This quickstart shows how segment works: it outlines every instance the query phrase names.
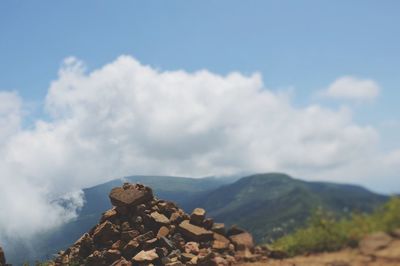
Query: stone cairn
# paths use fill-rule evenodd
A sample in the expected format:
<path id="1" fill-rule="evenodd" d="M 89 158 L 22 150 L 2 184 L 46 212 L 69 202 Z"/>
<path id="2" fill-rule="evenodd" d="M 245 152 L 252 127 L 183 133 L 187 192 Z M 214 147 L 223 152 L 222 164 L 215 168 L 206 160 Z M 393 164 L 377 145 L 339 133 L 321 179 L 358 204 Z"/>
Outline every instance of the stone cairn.
<path id="1" fill-rule="evenodd" d="M 0 266 L 4 266 L 6 265 L 6 261 L 3 249 L 0 247 Z"/>
<path id="2" fill-rule="evenodd" d="M 260 247 L 254 247 L 252 235 L 236 226 L 226 230 L 223 223 L 214 223 L 211 218 L 206 218 L 205 209 L 197 208 L 189 216 L 173 202 L 156 199 L 153 195 L 151 188 L 138 184 L 125 183 L 122 187 L 113 188 L 109 195 L 113 208 L 103 213 L 99 223 L 64 252 L 62 250 L 51 265 L 108 265 L 119 266 L 142 265 L 167 265 L 171 266 L 188 265 L 233 265 L 241 261 L 257 261 L 265 258 L 268 251 Z"/>

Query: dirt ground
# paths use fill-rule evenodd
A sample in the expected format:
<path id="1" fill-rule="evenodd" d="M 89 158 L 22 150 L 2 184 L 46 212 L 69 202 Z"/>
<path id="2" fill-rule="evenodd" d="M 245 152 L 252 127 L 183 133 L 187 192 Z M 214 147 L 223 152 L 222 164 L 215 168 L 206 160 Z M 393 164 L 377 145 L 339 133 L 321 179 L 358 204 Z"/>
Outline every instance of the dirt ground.
<path id="1" fill-rule="evenodd" d="M 263 262 L 239 264 L 242 266 L 259 266 L 263 265 L 274 266 L 387 266 L 400 266 L 400 240 L 394 240 L 389 245 L 382 249 L 376 251 L 369 255 L 364 255 L 357 249 L 348 249 L 337 252 L 316 254 L 307 256 L 302 256 L 281 260 L 270 260 Z"/>

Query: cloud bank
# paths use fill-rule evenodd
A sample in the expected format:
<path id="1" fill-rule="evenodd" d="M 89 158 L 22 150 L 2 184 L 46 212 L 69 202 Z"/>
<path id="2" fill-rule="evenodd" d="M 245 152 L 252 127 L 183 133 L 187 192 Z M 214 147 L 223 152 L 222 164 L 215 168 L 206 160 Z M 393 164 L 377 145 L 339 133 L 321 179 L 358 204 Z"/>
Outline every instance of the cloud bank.
<path id="1" fill-rule="evenodd" d="M 21 128 L 24 103 L 16 93 L 0 92 L 0 208 L 5 215 L 0 215 L 0 239 L 5 239 L 9 236 L 29 236 L 57 225 L 75 216 L 75 210 L 83 204 L 80 195 L 71 192 L 117 177 L 133 174 L 154 174 L 196 176 L 214 175 L 226 175 L 242 172 L 283 171 L 298 177 L 313 179 L 361 183 L 379 189 L 378 184 L 394 182 L 392 189 L 400 190 L 399 184 L 394 178 L 400 167 L 400 150 L 395 150 L 387 155 L 379 152 L 379 134 L 373 127 L 357 125 L 352 119 L 351 110 L 346 108 L 334 110 L 318 105 L 312 105 L 302 108 L 295 107 L 288 95 L 271 91 L 264 86 L 261 76 L 256 73 L 249 76 L 234 72 L 223 77 L 205 70 L 190 73 L 183 71 L 162 71 L 142 64 L 130 56 L 121 56 L 113 62 L 91 72 L 87 72 L 83 63 L 74 58 L 66 59 L 56 80 L 52 82 L 45 100 L 45 111 L 49 118 L 45 120 L 36 120 L 32 129 Z M 61 208 L 54 200 L 64 193 L 71 203 L 68 209 Z M 365 87 L 374 87 L 369 81 Z M 339 86 L 334 83 L 330 88 Z"/>

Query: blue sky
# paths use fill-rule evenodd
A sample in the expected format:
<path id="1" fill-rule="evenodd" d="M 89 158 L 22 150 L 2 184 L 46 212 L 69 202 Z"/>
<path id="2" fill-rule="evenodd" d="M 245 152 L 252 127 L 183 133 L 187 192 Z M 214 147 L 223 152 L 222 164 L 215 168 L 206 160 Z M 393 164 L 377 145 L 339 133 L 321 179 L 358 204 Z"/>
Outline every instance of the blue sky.
<path id="1" fill-rule="evenodd" d="M 363 124 L 373 124 L 380 129 L 386 140 L 382 147 L 386 148 L 399 141 L 398 137 L 400 108 L 397 102 L 400 96 L 398 85 L 400 81 L 400 19 L 398 12 L 400 5 L 399 1 L 305 1 L 121 1 L 111 4 L 107 1 L 0 1 L 0 31 L 1 35 L 0 50 L 0 90 L 17 90 L 24 99 L 41 102 L 46 94 L 50 81 L 57 77 L 57 71 L 63 59 L 71 55 L 83 60 L 92 69 L 102 66 L 122 54 L 132 55 L 140 61 L 158 68 L 170 70 L 181 69 L 192 71 L 204 68 L 214 72 L 224 74 L 234 70 L 244 73 L 261 72 L 266 86 L 271 89 L 295 87 L 295 103 L 301 106 L 313 101 L 312 94 L 317 90 L 325 87 L 339 76 L 350 75 L 372 79 L 378 82 L 383 90 L 378 100 L 371 104 L 355 107 L 355 120 Z M 337 102 L 324 102 L 336 106 Z"/>

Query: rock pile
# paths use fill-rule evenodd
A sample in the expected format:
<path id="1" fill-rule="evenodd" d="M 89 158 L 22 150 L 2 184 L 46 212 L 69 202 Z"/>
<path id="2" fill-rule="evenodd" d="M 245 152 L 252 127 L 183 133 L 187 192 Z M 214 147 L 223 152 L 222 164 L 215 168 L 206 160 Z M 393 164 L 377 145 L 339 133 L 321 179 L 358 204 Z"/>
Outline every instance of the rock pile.
<path id="1" fill-rule="evenodd" d="M 118 266 L 141 265 L 167 265 L 171 266 L 188 265 L 231 265 L 243 260 L 250 261 L 258 260 L 266 254 L 266 250 L 254 247 L 252 235 L 236 226 L 226 230 L 224 224 L 216 223 L 210 218 L 206 218 L 205 209 L 197 208 L 189 215 L 172 202 L 156 199 L 150 188 L 142 185 L 125 183 L 122 187 L 113 188 L 109 195 L 113 208 L 103 213 L 99 223 L 65 251 L 61 252 L 52 265 L 109 265 Z"/>
<path id="2" fill-rule="evenodd" d="M 6 265 L 6 261 L 4 252 L 2 248 L 0 246 L 0 266 L 2 266 Z"/>

